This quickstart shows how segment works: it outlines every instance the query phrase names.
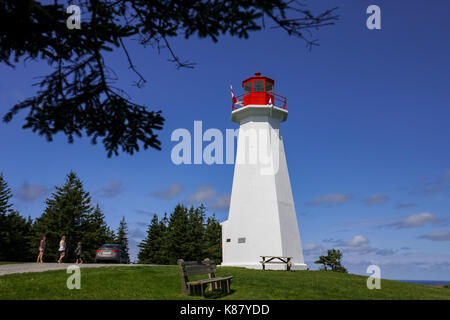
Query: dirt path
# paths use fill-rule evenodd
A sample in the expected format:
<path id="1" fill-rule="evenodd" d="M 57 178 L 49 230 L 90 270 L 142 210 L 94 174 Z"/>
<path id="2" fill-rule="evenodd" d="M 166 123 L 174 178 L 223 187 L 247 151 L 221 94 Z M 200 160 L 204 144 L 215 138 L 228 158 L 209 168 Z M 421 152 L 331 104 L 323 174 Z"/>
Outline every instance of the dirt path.
<path id="1" fill-rule="evenodd" d="M 72 263 L 60 263 L 62 264 L 54 263 L 44 263 L 40 264 L 34 263 L 23 263 L 21 264 L 10 264 L 0 265 L 0 276 L 3 275 L 19 273 L 36 272 L 40 272 L 54 270 L 65 270 L 69 266 L 74 264 Z M 124 267 L 147 266 L 151 266 L 153 265 L 133 264 L 86 264 L 77 265 L 83 268 L 90 268 L 113 267 Z"/>

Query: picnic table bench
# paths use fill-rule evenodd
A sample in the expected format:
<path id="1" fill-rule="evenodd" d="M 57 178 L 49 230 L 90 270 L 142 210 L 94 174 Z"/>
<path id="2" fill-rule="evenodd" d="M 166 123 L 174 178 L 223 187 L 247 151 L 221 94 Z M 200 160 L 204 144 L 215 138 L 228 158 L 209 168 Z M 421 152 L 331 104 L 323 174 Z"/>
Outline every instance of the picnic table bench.
<path id="1" fill-rule="evenodd" d="M 290 271 L 292 264 L 291 260 L 292 258 L 293 257 L 281 256 L 261 256 L 262 260 L 260 262 L 262 265 L 263 270 L 265 270 L 265 265 L 268 264 L 285 264 L 286 266 L 286 270 L 289 271 Z"/>
<path id="2" fill-rule="evenodd" d="M 184 261 L 183 259 L 179 259 L 177 263 L 180 267 L 181 273 L 182 293 L 190 295 L 204 295 L 206 286 L 209 286 L 209 290 L 221 290 L 229 294 L 230 292 L 231 281 L 234 276 L 222 277 L 215 277 L 216 265 L 213 260 L 206 259 L 202 261 Z M 208 279 L 189 281 L 189 276 L 198 275 L 202 275 L 204 274 L 208 274 Z"/>

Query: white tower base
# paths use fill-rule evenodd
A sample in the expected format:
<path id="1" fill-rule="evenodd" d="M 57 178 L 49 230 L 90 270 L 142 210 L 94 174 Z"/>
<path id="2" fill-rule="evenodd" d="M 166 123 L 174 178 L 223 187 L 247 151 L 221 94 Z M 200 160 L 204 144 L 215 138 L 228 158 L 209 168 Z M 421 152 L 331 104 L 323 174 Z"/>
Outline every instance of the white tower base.
<path id="1" fill-rule="evenodd" d="M 238 139 L 238 144 L 229 214 L 228 220 L 222 223 L 223 266 L 232 266 L 256 269 L 262 269 L 261 256 L 275 256 L 292 257 L 292 263 L 291 270 L 303 270 L 307 269 L 303 256 L 298 226 L 285 155 L 283 141 L 280 132 L 280 122 L 285 121 L 287 117 L 287 111 L 278 107 L 262 105 L 249 105 L 232 112 L 232 120 L 240 124 Z M 266 264 L 266 269 L 279 270 L 285 270 L 287 265 L 279 264 Z"/>

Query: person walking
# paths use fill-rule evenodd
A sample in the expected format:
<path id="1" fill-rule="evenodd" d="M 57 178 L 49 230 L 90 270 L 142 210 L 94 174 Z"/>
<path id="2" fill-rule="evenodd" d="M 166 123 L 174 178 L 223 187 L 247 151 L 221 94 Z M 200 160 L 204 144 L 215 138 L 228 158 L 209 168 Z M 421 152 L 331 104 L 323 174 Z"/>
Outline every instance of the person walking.
<path id="1" fill-rule="evenodd" d="M 78 242 L 77 247 L 75 250 L 76 260 L 76 264 L 82 264 L 83 262 L 82 257 L 81 259 L 82 249 L 81 242 Z"/>
<path id="2" fill-rule="evenodd" d="M 39 252 L 36 263 L 43 263 L 43 256 L 46 246 L 46 237 L 45 235 L 41 238 L 39 248 Z"/>
<path id="3" fill-rule="evenodd" d="M 65 256 L 66 246 L 65 236 L 62 236 L 61 240 L 59 244 L 59 251 L 58 249 L 60 256 L 58 262 L 60 264 Z"/>

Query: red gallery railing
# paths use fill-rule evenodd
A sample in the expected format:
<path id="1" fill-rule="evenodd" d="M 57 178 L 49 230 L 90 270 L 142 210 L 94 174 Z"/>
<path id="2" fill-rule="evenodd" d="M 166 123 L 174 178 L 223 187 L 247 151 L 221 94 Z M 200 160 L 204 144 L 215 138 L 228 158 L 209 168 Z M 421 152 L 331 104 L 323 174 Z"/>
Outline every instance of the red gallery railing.
<path id="1" fill-rule="evenodd" d="M 279 95 L 275 93 L 266 93 L 265 100 L 266 103 L 262 105 L 273 105 L 280 108 L 287 110 L 287 98 L 283 96 Z M 237 101 L 241 103 L 239 105 L 236 101 L 236 103 L 232 103 L 232 111 L 245 107 L 248 105 L 255 104 L 257 105 L 261 103 L 249 103 L 247 102 L 251 96 L 255 94 L 254 92 L 251 92 L 246 94 L 242 94 L 236 97 Z M 257 94 L 262 94 L 258 92 Z"/>

